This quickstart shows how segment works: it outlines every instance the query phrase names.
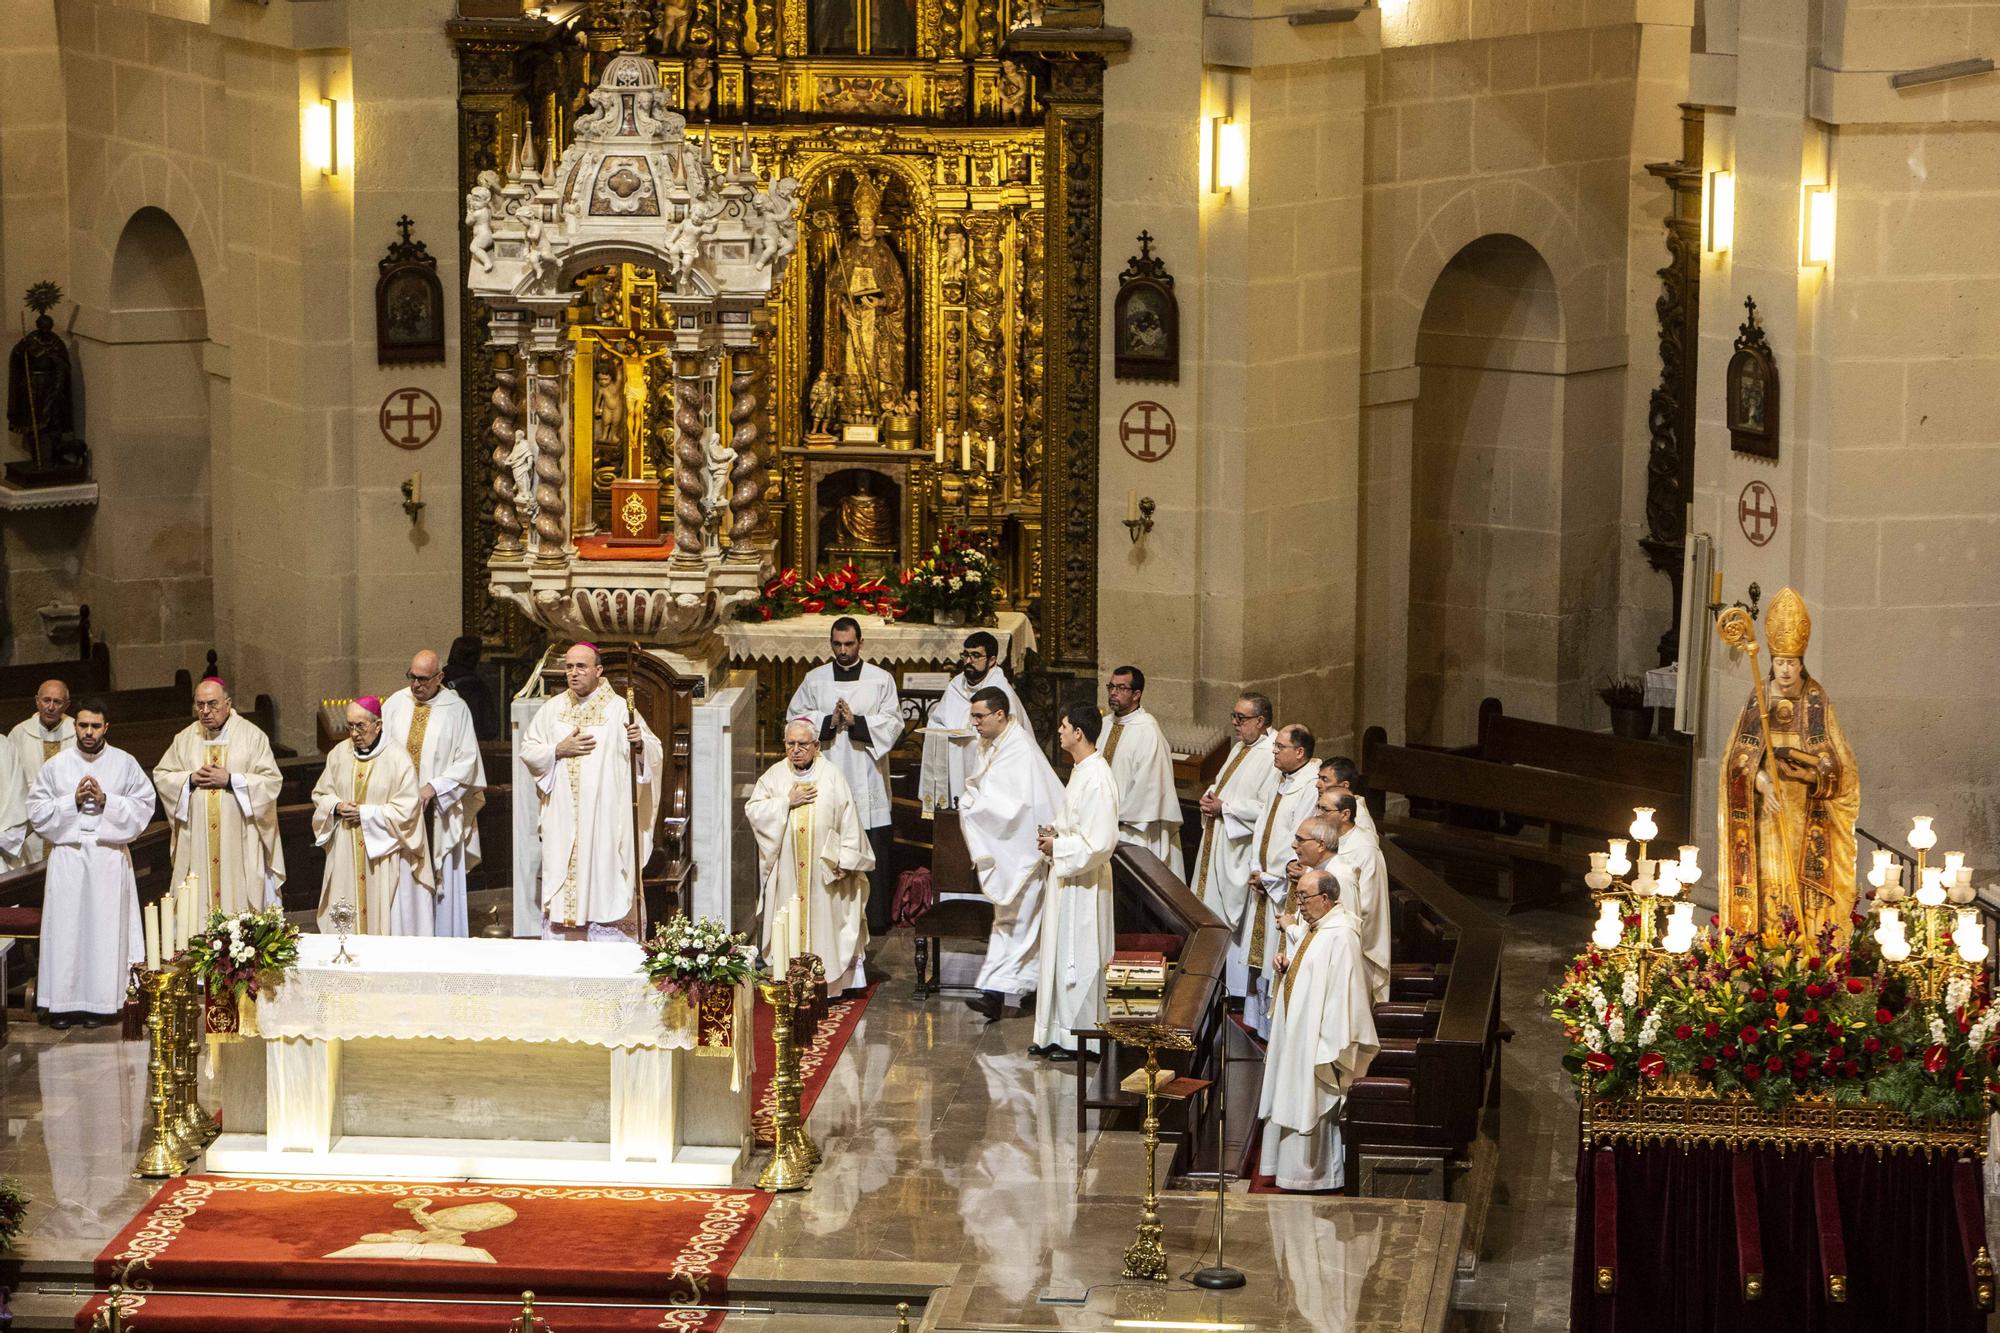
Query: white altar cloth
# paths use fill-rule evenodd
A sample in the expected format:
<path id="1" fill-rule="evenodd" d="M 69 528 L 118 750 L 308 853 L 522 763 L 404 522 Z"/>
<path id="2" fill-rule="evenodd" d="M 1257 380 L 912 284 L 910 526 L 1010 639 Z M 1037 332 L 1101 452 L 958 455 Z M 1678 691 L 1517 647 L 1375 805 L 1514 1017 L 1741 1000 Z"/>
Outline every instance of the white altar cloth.
<path id="1" fill-rule="evenodd" d="M 730 656 L 739 661 L 775 661 L 818 662 L 828 658 L 830 628 L 837 615 L 819 614 L 765 622 L 729 622 L 719 629 Z M 862 627 L 864 658 L 877 664 L 957 662 L 966 636 L 978 626 L 947 627 L 907 622 L 883 623 L 879 618 L 856 616 Z M 990 630 L 999 642 L 1002 657 L 1016 674 L 1022 670 L 1027 652 L 1035 646 L 1034 630 L 1027 616 L 1019 611 L 999 611 Z"/>
<path id="2" fill-rule="evenodd" d="M 638 945 L 615 943 L 361 936 L 346 942 L 355 963 L 333 964 L 338 940 L 310 933 L 301 938 L 299 966 L 255 1005 L 255 1035 L 222 1046 L 220 1089 L 224 1131 L 209 1148 L 204 1169 L 221 1174 L 347 1178 L 671 1185 L 729 1185 L 748 1146 L 751 1044 L 749 987 L 738 987 L 734 1052 L 729 1058 L 695 1053 L 691 1017 L 683 1004 L 668 1009 L 641 973 Z"/>

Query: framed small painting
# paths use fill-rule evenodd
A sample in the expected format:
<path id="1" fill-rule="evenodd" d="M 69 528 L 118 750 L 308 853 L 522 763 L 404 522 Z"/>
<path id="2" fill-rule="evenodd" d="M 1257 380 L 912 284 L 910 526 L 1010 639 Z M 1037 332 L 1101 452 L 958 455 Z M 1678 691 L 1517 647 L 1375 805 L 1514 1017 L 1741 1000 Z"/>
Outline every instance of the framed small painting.
<path id="1" fill-rule="evenodd" d="M 411 240 L 413 221 L 406 215 L 398 219 L 402 240 L 391 243 L 378 265 L 376 304 L 378 365 L 435 363 L 444 361 L 444 300 L 435 257 L 429 254 L 424 243 Z"/>
<path id="2" fill-rule="evenodd" d="M 1117 378 L 1178 382 L 1179 362 L 1178 305 L 1173 290 L 1174 280 L 1160 258 L 1152 255 L 1150 233 L 1140 233 L 1141 254 L 1132 257 L 1119 277 L 1120 286 L 1113 311 L 1114 371 Z"/>
<path id="3" fill-rule="evenodd" d="M 1732 451 L 1775 460 L 1779 457 L 1779 380 L 1773 357 L 1757 316 L 1754 299 L 1746 298 L 1747 316 L 1739 331 L 1725 376 L 1726 420 Z"/>

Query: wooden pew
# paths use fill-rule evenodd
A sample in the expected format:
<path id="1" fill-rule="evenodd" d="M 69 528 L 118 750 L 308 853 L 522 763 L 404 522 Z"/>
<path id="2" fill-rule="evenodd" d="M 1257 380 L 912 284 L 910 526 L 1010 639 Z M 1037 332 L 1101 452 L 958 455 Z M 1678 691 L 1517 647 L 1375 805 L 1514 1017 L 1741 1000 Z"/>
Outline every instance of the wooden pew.
<path id="1" fill-rule="evenodd" d="M 0 938 L 14 939 L 15 946 L 0 964 L 0 996 L 11 996 L 13 985 L 33 979 L 33 958 L 26 946 L 39 939 L 45 882 L 46 860 L 0 875 Z M 168 824 L 157 817 L 129 846 L 141 903 L 158 900 L 167 892 L 171 877 L 171 842 Z M 4 1020 L 0 1018 L 0 1032 L 4 1032 Z"/>
<path id="2" fill-rule="evenodd" d="M 86 605 L 83 609 L 80 638 L 83 649 L 77 657 L 53 661 L 0 666 L 0 701 L 26 697 L 31 700 L 42 681 L 59 678 L 69 687 L 72 697 L 108 689 L 111 678 L 109 648 L 103 641 L 89 642 L 89 609 Z M 9 713 L 0 713 L 0 717 L 9 717 Z"/>
<path id="3" fill-rule="evenodd" d="M 1342 1117 L 1349 1190 L 1359 1190 L 1363 1154 L 1426 1157 L 1443 1165 L 1464 1163 L 1478 1133 L 1481 1110 L 1497 1101 L 1502 1043 L 1510 1036 L 1499 1017 L 1503 933 L 1487 913 L 1392 842 L 1384 842 L 1383 850 L 1400 913 L 1420 919 L 1429 929 L 1415 929 L 1407 918 L 1396 935 L 1399 965 L 1427 964 L 1442 983 L 1441 993 L 1419 1000 L 1385 1002 L 1375 1012 L 1385 1051 L 1365 1078 L 1355 1081 Z"/>
<path id="4" fill-rule="evenodd" d="M 1507 716 L 1499 699 L 1488 697 L 1479 704 L 1477 757 L 1495 763 L 1543 769 L 1594 780 L 1646 788 L 1654 792 L 1682 796 L 1687 792 L 1692 753 L 1686 738 L 1675 741 L 1637 740 Z"/>
<path id="5" fill-rule="evenodd" d="M 191 703 L 193 684 L 191 673 L 182 668 L 171 685 L 116 691 L 102 690 L 71 692 L 71 712 L 87 699 L 98 698 L 109 710 L 114 724 L 173 718 L 183 725 L 192 718 Z M 0 697 L 0 718 L 7 727 L 29 716 L 35 709 L 35 697 L 30 694 L 18 697 Z"/>
<path id="6" fill-rule="evenodd" d="M 139 719 L 127 721 L 114 717 L 110 733 L 111 743 L 125 749 L 150 773 L 163 757 L 176 735 L 194 721 L 184 699 L 181 712 L 173 716 Z M 270 696 L 259 694 L 251 708 L 236 710 L 270 736 L 275 736 L 275 705 Z M 274 755 L 281 759 L 293 755 L 291 751 L 273 740 Z"/>
<path id="7" fill-rule="evenodd" d="M 1625 836 L 1635 806 L 1654 807 L 1663 847 L 1684 842 L 1689 820 L 1684 795 L 1626 783 L 1530 769 L 1478 758 L 1389 744 L 1381 727 L 1365 730 L 1360 765 L 1370 794 L 1396 793 L 1411 798 L 1411 816 L 1379 819 L 1381 831 L 1407 848 L 1440 857 L 1499 864 L 1512 872 L 1512 884 L 1503 886 L 1502 895 L 1516 902 L 1545 901 L 1559 892 L 1563 878 L 1580 876 L 1588 867 L 1587 853 L 1602 849 L 1605 838 Z M 1540 826 L 1539 835 L 1520 835 L 1506 831 L 1525 822 Z M 1564 844 L 1565 833 L 1581 834 L 1581 839 Z"/>

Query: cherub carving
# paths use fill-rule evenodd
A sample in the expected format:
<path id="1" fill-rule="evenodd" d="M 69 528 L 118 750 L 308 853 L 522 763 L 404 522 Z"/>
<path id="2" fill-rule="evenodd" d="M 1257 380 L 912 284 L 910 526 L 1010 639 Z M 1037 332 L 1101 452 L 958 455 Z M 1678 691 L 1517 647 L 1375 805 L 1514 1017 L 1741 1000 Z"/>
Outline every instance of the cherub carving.
<path id="1" fill-rule="evenodd" d="M 720 198 L 699 196 L 692 198 L 688 213 L 676 227 L 666 246 L 677 281 L 683 280 L 699 261 L 702 241 L 717 232 L 717 220 L 726 205 Z"/>
<path id="2" fill-rule="evenodd" d="M 1017 62 L 1004 59 L 999 67 L 998 102 L 1002 118 L 1009 121 L 1018 121 L 1025 118 L 1027 111 L 1029 84 L 1025 73 Z"/>
<path id="3" fill-rule="evenodd" d="M 465 222 L 472 232 L 469 244 L 470 262 L 481 272 L 490 272 L 493 267 L 494 234 L 492 229 L 493 207 L 493 193 L 486 184 L 476 184 L 468 194 Z"/>
<path id="4" fill-rule="evenodd" d="M 797 225 L 794 219 L 798 206 L 800 184 L 795 178 L 785 177 L 776 182 L 769 191 L 754 198 L 757 232 L 753 239 L 753 254 L 756 267 L 772 270 L 774 278 L 783 272 L 784 263 L 797 247 Z"/>

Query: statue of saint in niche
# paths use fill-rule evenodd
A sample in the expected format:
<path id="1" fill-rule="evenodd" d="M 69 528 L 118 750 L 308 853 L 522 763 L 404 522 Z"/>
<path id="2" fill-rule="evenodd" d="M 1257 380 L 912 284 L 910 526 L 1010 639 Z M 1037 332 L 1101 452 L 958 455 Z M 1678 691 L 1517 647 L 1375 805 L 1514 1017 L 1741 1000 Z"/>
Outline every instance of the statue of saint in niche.
<path id="1" fill-rule="evenodd" d="M 878 230 L 884 189 L 879 178 L 856 174 L 853 193 L 854 223 L 851 233 L 840 242 L 825 276 L 823 356 L 821 366 L 833 368 L 839 381 L 842 419 L 848 425 L 878 423 L 883 413 L 902 400 L 906 391 L 907 285 L 901 261 Z"/>
<path id="2" fill-rule="evenodd" d="M 66 342 L 56 331 L 48 310 L 62 299 L 61 289 L 52 283 L 37 283 L 28 290 L 26 304 L 37 313 L 33 328 L 12 347 L 7 360 L 7 428 L 19 435 L 33 462 L 26 468 L 9 464 L 9 474 L 21 476 L 81 468 L 87 459 L 87 449 L 73 436 L 75 388 L 74 368 Z"/>

